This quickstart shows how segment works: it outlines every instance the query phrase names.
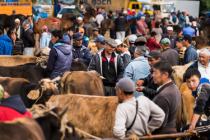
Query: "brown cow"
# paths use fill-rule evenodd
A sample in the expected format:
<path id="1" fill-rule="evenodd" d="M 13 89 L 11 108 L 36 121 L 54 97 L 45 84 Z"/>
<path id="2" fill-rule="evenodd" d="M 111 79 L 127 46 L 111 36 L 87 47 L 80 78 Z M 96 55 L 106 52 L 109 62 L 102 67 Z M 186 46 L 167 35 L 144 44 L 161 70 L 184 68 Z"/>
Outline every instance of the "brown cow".
<path id="1" fill-rule="evenodd" d="M 102 96 L 104 95 L 103 84 L 99 74 L 95 71 L 74 71 L 72 72 L 68 72 L 64 73 L 63 77 L 61 79 L 61 93 L 63 94 L 72 93 L 88 95 L 97 95 Z"/>
<path id="2" fill-rule="evenodd" d="M 192 95 L 192 91 L 187 87 L 186 83 L 183 83 L 183 76 L 185 72 L 189 67 L 192 63 L 188 63 L 190 64 L 187 64 L 183 66 L 173 66 L 173 71 L 174 69 L 173 76 L 174 80 L 177 86 L 179 87 L 182 99 L 182 104 L 181 117 L 182 123 L 186 124 L 190 122 L 192 117 L 194 104 L 195 99 L 194 98 Z"/>
<path id="3" fill-rule="evenodd" d="M 41 80 L 38 84 L 33 84 L 28 81 L 28 80 L 21 78 L 20 78 L 1 77 L 0 78 L 0 83 L 10 95 L 20 95 L 26 107 L 30 107 L 35 103 L 40 103 L 44 104 L 50 97 L 51 95 L 55 95 L 59 93 L 58 92 L 56 85 L 50 80 L 46 79 Z M 28 98 L 29 96 L 30 98 L 30 99 Z"/>
<path id="4" fill-rule="evenodd" d="M 179 66 L 173 66 L 172 69 L 173 67 L 173 71 L 172 75 L 175 82 L 178 87 L 180 88 L 180 87 L 183 82 L 183 76 L 185 72 L 189 67 L 192 63 L 192 62 L 185 65 L 181 66 L 177 65 Z"/>
<path id="5" fill-rule="evenodd" d="M 0 56 L 0 66 L 5 66 L 9 67 L 10 66 L 14 66 L 21 65 L 29 63 L 36 63 L 37 58 L 32 56 L 14 55 L 16 56 Z"/>
<path id="6" fill-rule="evenodd" d="M 15 120 L 11 122 L 1 122 L 0 125 L 0 139 L 3 140 L 45 140 L 44 135 L 41 128 L 40 127 L 36 122 L 35 120 L 28 118 L 22 118 Z"/>
<path id="7" fill-rule="evenodd" d="M 118 103 L 118 101 L 117 97 L 109 97 L 93 96 L 83 95 L 73 94 L 70 94 L 66 95 L 62 95 L 52 96 L 46 104 L 46 105 L 50 107 L 54 106 L 64 108 L 64 107 L 68 107 L 67 116 L 69 121 L 76 127 L 88 133 L 96 136 L 105 138 L 114 136 L 113 135 L 112 131 L 114 124 L 115 119 L 115 114 Z"/>

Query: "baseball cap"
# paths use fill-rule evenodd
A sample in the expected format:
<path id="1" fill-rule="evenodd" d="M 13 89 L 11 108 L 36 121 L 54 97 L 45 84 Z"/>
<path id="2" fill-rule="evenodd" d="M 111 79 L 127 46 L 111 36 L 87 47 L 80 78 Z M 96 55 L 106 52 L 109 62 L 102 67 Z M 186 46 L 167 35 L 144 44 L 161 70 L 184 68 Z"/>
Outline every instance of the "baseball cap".
<path id="1" fill-rule="evenodd" d="M 146 56 L 150 58 L 160 58 L 161 57 L 161 53 L 159 51 L 155 50 L 152 51 L 148 53 L 150 54 L 146 55 Z"/>
<path id="2" fill-rule="evenodd" d="M 127 92 L 134 92 L 135 90 L 135 85 L 133 81 L 129 78 L 124 78 L 120 79 L 116 84 L 116 87 L 121 89 L 122 91 Z"/>
<path id="3" fill-rule="evenodd" d="M 123 42 L 119 39 L 115 39 L 115 41 L 117 44 L 117 46 L 121 45 Z"/>
<path id="4" fill-rule="evenodd" d="M 82 40 L 83 38 L 82 34 L 78 32 L 79 33 L 75 33 L 73 36 L 73 39 L 78 40 Z"/>
<path id="5" fill-rule="evenodd" d="M 118 44 L 117 43 L 114 39 L 108 38 L 110 39 L 106 39 L 105 42 L 107 44 L 114 48 L 116 48 Z"/>
<path id="6" fill-rule="evenodd" d="M 171 43 L 172 42 L 168 39 L 170 38 L 163 38 L 160 43 L 164 45 L 170 45 Z"/>
<path id="7" fill-rule="evenodd" d="M 94 41 L 94 42 L 105 43 L 105 39 L 104 36 L 100 35 L 98 35 Z"/>

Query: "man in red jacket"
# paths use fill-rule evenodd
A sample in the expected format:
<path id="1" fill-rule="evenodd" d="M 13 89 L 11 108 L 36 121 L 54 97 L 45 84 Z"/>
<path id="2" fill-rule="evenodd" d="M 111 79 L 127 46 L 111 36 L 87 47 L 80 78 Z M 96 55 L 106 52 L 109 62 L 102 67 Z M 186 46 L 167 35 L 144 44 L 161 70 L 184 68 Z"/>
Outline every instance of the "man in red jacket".
<path id="1" fill-rule="evenodd" d="M 2 120 L 2 122 L 6 121 L 10 121 L 14 120 L 18 118 L 27 117 L 32 118 L 32 117 L 31 113 L 27 111 L 25 106 L 20 96 L 18 95 L 14 95 L 10 96 L 6 91 L 5 92 L 3 88 L 0 84 L 0 123 Z"/>

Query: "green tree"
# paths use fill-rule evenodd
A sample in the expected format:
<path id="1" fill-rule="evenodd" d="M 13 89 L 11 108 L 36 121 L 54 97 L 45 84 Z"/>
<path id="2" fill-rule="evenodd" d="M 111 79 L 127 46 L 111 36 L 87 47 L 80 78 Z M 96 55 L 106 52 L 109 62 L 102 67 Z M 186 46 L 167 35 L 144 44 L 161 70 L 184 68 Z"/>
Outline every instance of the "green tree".
<path id="1" fill-rule="evenodd" d="M 210 10 L 210 0 L 200 0 L 200 11 Z"/>

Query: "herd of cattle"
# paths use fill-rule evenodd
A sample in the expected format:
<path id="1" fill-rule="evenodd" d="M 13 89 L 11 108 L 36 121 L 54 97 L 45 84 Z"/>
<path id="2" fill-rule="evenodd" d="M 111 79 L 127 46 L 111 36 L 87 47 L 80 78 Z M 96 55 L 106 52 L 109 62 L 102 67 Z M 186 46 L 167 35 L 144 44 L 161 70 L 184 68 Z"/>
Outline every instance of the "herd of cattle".
<path id="1" fill-rule="evenodd" d="M 31 139 L 36 140 L 75 139 L 79 139 L 82 137 L 89 138 L 93 135 L 102 138 L 108 138 L 113 137 L 112 130 L 114 123 L 115 113 L 118 102 L 117 97 L 105 97 L 104 95 L 102 79 L 98 73 L 94 71 L 76 71 L 67 72 L 59 79 L 48 80 L 43 73 L 43 69 L 36 62 L 37 57 L 21 56 L 0 56 L 0 62 L 6 62 L 4 63 L 0 63 L 0 82 L 11 95 L 19 94 L 23 100 L 25 104 L 31 111 L 36 121 L 36 122 L 30 119 L 20 119 L 10 123 L 0 123 L 0 127 L 5 129 L 1 131 L 0 138 L 5 140 L 13 139 L 14 136 L 16 140 L 22 139 L 26 135 L 32 137 Z M 183 123 L 189 122 L 193 112 L 194 99 L 185 83 L 182 82 L 182 77 L 184 72 L 189 66 L 189 64 L 184 66 L 173 66 L 174 71 L 173 75 L 174 79 L 182 94 L 182 100 L 183 100 L 178 119 L 179 127 Z M 20 135 L 20 129 L 23 129 L 24 134 Z M 37 121 L 41 127 L 41 130 L 36 123 Z M 9 129 L 12 127 L 18 129 Z M 13 135 L 8 135 L 9 134 L 15 134 Z M 80 70 L 80 68 L 76 69 Z"/>

